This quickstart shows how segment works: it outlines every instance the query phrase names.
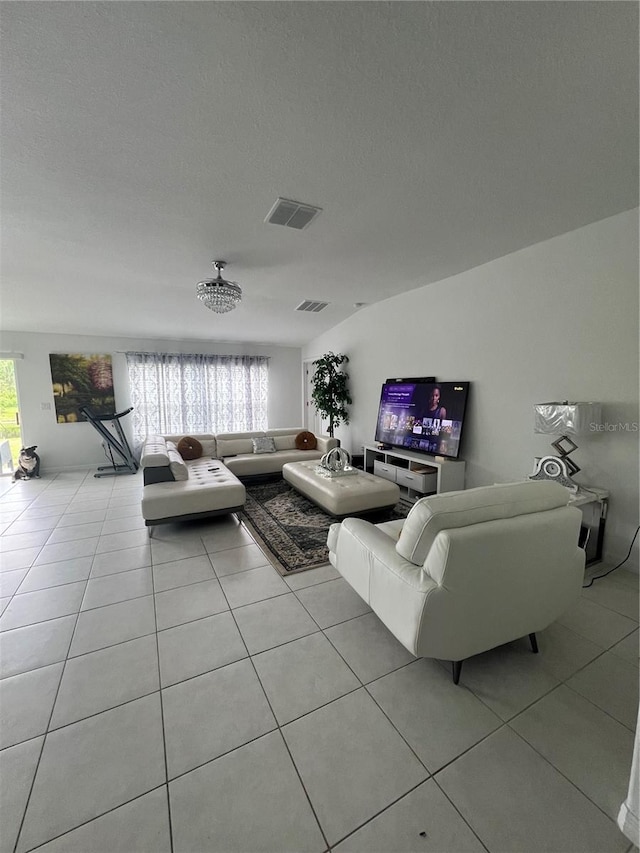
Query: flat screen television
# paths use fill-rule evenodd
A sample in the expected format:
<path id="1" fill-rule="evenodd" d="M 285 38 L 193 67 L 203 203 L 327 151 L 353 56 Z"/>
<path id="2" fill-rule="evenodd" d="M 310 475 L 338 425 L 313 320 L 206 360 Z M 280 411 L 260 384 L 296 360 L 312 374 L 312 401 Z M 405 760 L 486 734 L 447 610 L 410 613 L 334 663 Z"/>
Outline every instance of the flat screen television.
<path id="1" fill-rule="evenodd" d="M 469 386 L 469 382 L 429 382 L 419 381 L 387 381 L 382 385 L 375 440 L 383 444 L 450 458 L 458 458 Z"/>

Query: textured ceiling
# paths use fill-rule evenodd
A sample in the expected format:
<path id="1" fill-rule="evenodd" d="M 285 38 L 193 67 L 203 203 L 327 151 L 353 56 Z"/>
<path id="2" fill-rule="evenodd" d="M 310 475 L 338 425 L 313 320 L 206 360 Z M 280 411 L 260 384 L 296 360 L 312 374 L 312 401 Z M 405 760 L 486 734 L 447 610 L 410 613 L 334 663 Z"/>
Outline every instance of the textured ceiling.
<path id="1" fill-rule="evenodd" d="M 373 303 L 638 205 L 638 5 L 629 2 L 6 2 L 2 2 L 2 328 L 7 330 L 303 344 L 355 311 L 354 303 Z M 226 277 L 239 281 L 246 295 L 240 308 L 228 315 L 215 315 L 194 299 L 195 282 L 210 275 L 212 258 L 227 259 Z M 263 223 L 278 195 L 321 206 L 323 213 L 303 232 Z M 331 303 L 321 314 L 293 313 L 304 298 Z"/>

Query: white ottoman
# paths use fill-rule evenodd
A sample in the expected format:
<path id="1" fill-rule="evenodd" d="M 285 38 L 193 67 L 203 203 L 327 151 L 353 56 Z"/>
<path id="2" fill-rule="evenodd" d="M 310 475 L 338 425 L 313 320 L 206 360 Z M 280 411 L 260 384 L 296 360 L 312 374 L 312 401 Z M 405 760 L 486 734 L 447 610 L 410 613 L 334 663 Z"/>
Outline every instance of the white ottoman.
<path id="1" fill-rule="evenodd" d="M 319 461 L 311 461 L 288 463 L 284 465 L 282 471 L 284 479 L 298 491 L 332 515 L 340 517 L 394 506 L 400 499 L 400 490 L 396 484 L 363 471 L 348 475 L 332 478 L 327 478 L 314 473 Z"/>

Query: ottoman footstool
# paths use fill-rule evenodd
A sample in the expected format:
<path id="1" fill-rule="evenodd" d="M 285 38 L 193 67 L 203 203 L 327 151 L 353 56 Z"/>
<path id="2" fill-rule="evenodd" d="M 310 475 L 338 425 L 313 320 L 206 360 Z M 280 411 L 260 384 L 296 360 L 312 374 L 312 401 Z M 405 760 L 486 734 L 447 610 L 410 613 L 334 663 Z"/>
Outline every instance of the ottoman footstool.
<path id="1" fill-rule="evenodd" d="M 299 492 L 333 516 L 342 517 L 395 506 L 400 499 L 400 489 L 396 484 L 363 471 L 330 479 L 314 473 L 319 461 L 286 463 L 282 468 L 283 478 Z"/>

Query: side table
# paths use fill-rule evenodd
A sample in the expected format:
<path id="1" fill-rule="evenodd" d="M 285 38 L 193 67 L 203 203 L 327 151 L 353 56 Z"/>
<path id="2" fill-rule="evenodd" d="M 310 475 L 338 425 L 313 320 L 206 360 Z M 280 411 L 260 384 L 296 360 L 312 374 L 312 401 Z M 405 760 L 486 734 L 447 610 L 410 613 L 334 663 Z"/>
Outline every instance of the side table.
<path id="1" fill-rule="evenodd" d="M 569 501 L 569 505 L 579 507 L 583 510 L 584 526 L 596 534 L 595 547 L 586 547 L 587 557 L 586 561 L 587 565 L 601 561 L 602 557 L 605 527 L 608 508 L 609 491 L 601 488 L 581 486 Z M 591 520 L 588 513 L 584 510 L 590 509 Z"/>

